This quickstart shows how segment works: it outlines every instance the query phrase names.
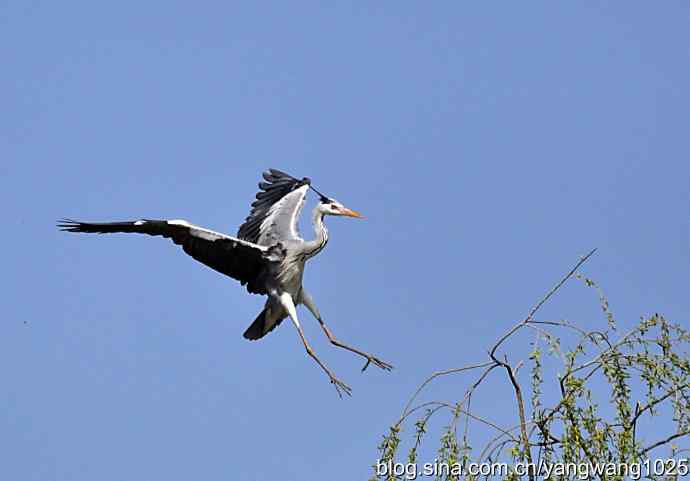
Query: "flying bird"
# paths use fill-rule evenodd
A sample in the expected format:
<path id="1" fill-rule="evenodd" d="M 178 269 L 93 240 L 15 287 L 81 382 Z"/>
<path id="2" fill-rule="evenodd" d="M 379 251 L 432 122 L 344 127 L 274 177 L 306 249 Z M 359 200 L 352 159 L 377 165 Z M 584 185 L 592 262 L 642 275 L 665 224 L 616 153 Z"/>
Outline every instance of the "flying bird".
<path id="1" fill-rule="evenodd" d="M 136 233 L 169 238 L 194 259 L 223 274 L 239 281 L 250 293 L 268 296 L 264 308 L 242 335 L 249 340 L 258 340 L 273 330 L 287 317 L 291 319 L 307 352 L 327 375 L 341 397 L 343 392 L 351 396 L 351 388 L 343 382 L 322 362 L 308 343 L 298 318 L 296 306 L 303 304 L 317 320 L 331 344 L 352 352 L 366 359 L 362 372 L 372 363 L 382 369 L 389 370 L 393 367 L 372 355 L 342 342 L 336 338 L 325 323 L 313 298 L 302 285 L 305 263 L 326 247 L 329 237 L 323 218 L 328 215 L 361 218 L 361 214 L 322 194 L 313 187 L 309 178 L 297 179 L 277 169 L 270 169 L 265 172 L 250 213 L 234 237 L 194 225 L 184 220 L 153 220 L 145 219 L 122 222 L 90 223 L 64 219 L 57 224 L 62 231 L 85 233 Z M 298 222 L 309 188 L 319 196 L 319 201 L 312 213 L 314 240 L 303 240 L 298 229 Z"/>

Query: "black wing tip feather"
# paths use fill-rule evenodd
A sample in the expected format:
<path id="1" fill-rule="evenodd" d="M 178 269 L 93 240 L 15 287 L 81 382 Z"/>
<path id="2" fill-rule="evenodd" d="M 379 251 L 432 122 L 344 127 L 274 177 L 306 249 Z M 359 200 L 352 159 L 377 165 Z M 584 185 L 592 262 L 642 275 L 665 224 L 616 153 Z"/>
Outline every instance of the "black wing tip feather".
<path id="1" fill-rule="evenodd" d="M 61 231 L 79 233 L 107 233 L 108 231 L 104 229 L 105 225 L 101 224 L 90 223 L 77 221 L 72 219 L 65 218 L 61 219 L 57 222 L 57 226 Z"/>
<path id="2" fill-rule="evenodd" d="M 60 231 L 78 233 L 95 233 L 102 234 L 118 232 L 131 232 L 133 227 L 136 226 L 136 222 L 120 222 L 94 223 L 82 222 L 67 218 L 58 220 L 56 224 Z M 151 221 L 143 221 L 148 223 Z"/>
<path id="3" fill-rule="evenodd" d="M 59 230 L 69 232 L 86 232 L 83 230 L 87 224 L 82 222 L 76 221 L 72 219 L 66 218 L 57 220 L 56 225 Z"/>
<path id="4" fill-rule="evenodd" d="M 280 170 L 273 168 L 268 168 L 262 175 L 263 178 L 271 184 L 260 183 L 259 186 L 262 190 L 268 190 L 263 186 L 269 187 L 273 184 L 290 184 L 294 183 L 296 186 L 309 185 L 311 184 L 311 179 L 307 177 L 304 177 L 300 180 Z"/>

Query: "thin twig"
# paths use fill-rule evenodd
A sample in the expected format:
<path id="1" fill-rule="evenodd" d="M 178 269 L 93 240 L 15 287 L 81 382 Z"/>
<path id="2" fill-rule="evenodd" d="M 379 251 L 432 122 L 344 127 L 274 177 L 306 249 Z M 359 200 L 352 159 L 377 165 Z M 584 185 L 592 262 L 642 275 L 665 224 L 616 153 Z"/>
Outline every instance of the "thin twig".
<path id="1" fill-rule="evenodd" d="M 677 438 L 685 436 L 690 434 L 690 430 L 686 430 L 681 432 L 680 432 L 670 436 L 651 445 L 644 449 L 640 452 L 640 456 L 644 456 L 648 452 Z"/>
<path id="2" fill-rule="evenodd" d="M 410 407 L 421 391 L 433 380 L 438 377 L 462 372 L 470 370 L 479 369 L 484 367 L 491 366 L 494 362 L 485 362 L 480 364 L 470 365 L 462 367 L 435 372 L 424 381 L 418 388 L 408 401 L 404 409 L 400 419 L 397 424 L 399 424 L 409 414 L 408 411 Z"/>
<path id="3" fill-rule="evenodd" d="M 580 259 L 578 263 L 530 310 L 526 318 L 518 323 L 499 339 L 490 352 L 490 356 L 493 358 L 498 347 L 515 332 L 518 330 L 530 321 L 541 307 L 547 302 L 578 269 L 586 261 L 598 250 L 596 248 Z"/>
<path id="4" fill-rule="evenodd" d="M 651 409 L 658 404 L 662 402 L 679 391 L 686 388 L 690 388 L 690 384 L 676 386 L 674 389 L 673 389 L 661 397 L 656 399 L 642 407 L 638 410 L 631 421 L 631 425 L 634 426 L 639 417 L 646 411 Z"/>

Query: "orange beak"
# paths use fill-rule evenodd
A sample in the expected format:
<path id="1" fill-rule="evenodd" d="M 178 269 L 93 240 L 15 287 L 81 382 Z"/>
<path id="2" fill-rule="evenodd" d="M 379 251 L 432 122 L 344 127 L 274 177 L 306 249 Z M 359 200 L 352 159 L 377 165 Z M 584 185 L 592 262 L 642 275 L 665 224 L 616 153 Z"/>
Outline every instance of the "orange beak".
<path id="1" fill-rule="evenodd" d="M 348 208 L 345 208 L 341 209 L 341 215 L 351 217 L 357 218 L 364 219 L 364 216 L 358 212 L 350 209 Z"/>

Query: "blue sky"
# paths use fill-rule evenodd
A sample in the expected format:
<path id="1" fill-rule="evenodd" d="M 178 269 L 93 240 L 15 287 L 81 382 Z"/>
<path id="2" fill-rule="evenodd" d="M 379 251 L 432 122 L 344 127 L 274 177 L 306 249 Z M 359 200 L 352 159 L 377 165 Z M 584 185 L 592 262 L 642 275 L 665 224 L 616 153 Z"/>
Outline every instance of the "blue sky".
<path id="1" fill-rule="evenodd" d="M 564 3 L 371 2 L 111 2 L 4 2 L 0 6 L 0 154 L 0 209 L 3 215 L 3 324 L 0 340 L 0 478 L 30 481 L 149 480 L 364 479 L 376 455 L 375 446 L 418 383 L 431 371 L 473 362 L 583 254 L 595 246 L 600 250 L 583 270 L 604 287 L 620 324 L 630 326 L 642 315 L 657 312 L 687 323 L 690 256 L 690 137 L 687 132 L 690 108 L 690 8 L 686 2 Z M 328 219 L 332 241 L 308 267 L 305 280 L 329 325 L 340 338 L 377 354 L 397 367 L 393 372 L 360 371 L 360 359 L 328 345 L 314 320 L 301 311 L 302 324 L 319 355 L 353 388 L 353 397 L 342 401 L 303 350 L 289 322 L 258 343 L 246 342 L 241 335 L 264 301 L 187 257 L 168 241 L 138 236 L 74 236 L 56 231 L 53 221 L 64 216 L 87 220 L 179 218 L 233 234 L 247 214 L 261 171 L 269 166 L 312 178 L 316 187 L 366 215 L 368 220 Z M 542 314 L 593 326 L 604 322 L 593 293 L 573 282 Z M 508 413 L 513 403 L 500 382 L 486 393 L 484 408 Z M 465 387 L 458 379 L 432 391 L 453 400 Z"/>

